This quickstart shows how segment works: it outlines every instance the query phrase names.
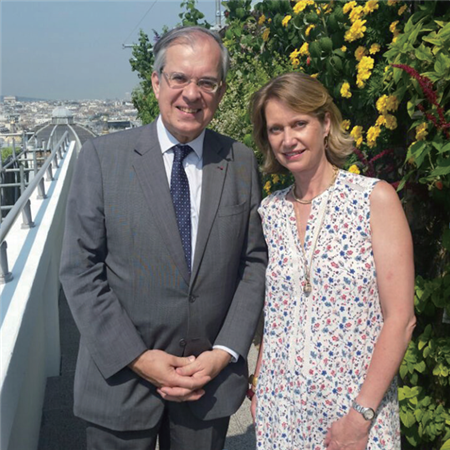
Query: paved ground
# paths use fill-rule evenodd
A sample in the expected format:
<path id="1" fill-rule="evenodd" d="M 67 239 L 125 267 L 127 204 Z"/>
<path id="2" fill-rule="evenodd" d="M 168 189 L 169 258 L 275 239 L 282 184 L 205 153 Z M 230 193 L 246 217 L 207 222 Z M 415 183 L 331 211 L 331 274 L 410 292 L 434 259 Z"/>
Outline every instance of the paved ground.
<path id="1" fill-rule="evenodd" d="M 74 417 L 72 412 L 73 398 L 73 381 L 76 358 L 78 348 L 79 334 L 67 305 L 65 298 L 61 294 L 60 305 L 61 353 L 61 375 L 57 377 L 52 377 L 47 380 L 47 384 L 43 412 L 38 450 L 84 450 L 86 446 L 84 426 L 83 422 Z M 230 425 L 225 447 L 226 450 L 255 450 L 255 441 L 253 427 L 249 410 L 249 401 L 246 399 L 240 410 L 231 418 Z M 257 353 L 257 349 L 253 345 L 249 357 L 250 370 L 254 369 Z"/>

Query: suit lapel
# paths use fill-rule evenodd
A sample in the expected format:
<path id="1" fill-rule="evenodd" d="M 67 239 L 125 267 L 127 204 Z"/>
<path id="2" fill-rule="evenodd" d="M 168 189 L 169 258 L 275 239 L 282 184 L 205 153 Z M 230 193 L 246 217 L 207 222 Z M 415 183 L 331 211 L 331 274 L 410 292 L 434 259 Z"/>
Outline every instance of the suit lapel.
<path id="1" fill-rule="evenodd" d="M 206 129 L 203 151 L 202 197 L 201 199 L 199 223 L 191 280 L 194 281 L 200 265 L 221 198 L 224 182 L 228 168 L 228 163 L 229 159 L 228 154 L 224 149 L 218 137 L 210 131 Z"/>
<path id="2" fill-rule="evenodd" d="M 139 181 L 142 187 L 145 198 L 150 209 L 154 217 L 156 224 L 164 242 L 169 250 L 171 256 L 181 274 L 189 286 L 189 275 L 176 219 L 162 155 L 157 136 L 156 126 L 156 122 L 154 122 L 143 129 L 142 135 L 136 146 L 135 151 L 133 166 Z"/>

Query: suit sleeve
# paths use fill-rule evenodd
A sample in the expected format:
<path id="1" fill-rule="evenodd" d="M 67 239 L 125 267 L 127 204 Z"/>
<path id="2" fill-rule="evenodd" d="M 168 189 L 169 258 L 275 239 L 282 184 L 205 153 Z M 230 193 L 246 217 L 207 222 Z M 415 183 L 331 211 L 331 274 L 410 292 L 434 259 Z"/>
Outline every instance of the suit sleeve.
<path id="1" fill-rule="evenodd" d="M 251 151 L 251 181 L 249 218 L 245 241 L 242 250 L 236 290 L 226 318 L 220 332 L 213 345 L 221 345 L 232 349 L 246 359 L 260 316 L 264 302 L 265 280 L 265 271 L 267 263 L 267 250 L 262 231 L 261 222 L 258 210 L 261 200 L 261 188 L 260 177 L 256 159 Z"/>
<path id="2" fill-rule="evenodd" d="M 71 310 L 81 335 L 81 339 L 88 349 L 93 360 L 104 377 L 108 378 L 127 366 L 134 359 L 146 350 L 145 344 L 108 282 L 105 263 L 108 251 L 103 199 L 102 170 L 99 156 L 93 142 L 89 140 L 83 147 L 79 156 L 67 204 L 65 233 L 61 261 L 60 278 Z"/>

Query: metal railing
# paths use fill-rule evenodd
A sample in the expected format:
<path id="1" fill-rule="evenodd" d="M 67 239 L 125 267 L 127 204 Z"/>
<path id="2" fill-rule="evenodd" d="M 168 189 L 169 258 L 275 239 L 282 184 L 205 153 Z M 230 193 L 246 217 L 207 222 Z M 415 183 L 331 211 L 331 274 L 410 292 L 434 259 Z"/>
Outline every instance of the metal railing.
<path id="1" fill-rule="evenodd" d="M 3 284 L 13 279 L 13 275 L 9 271 L 7 253 L 7 243 L 6 238 L 9 232 L 19 215 L 22 214 L 22 229 L 28 229 L 35 226 L 33 221 L 30 198 L 37 187 L 38 193 L 37 198 L 41 200 L 47 198 L 45 190 L 44 177 L 46 174 L 46 181 L 53 181 L 53 167 L 58 168 L 60 162 L 63 158 L 69 146 L 70 140 L 67 130 L 52 150 L 50 154 L 35 175 L 14 205 L 13 205 L 0 226 L 0 284 Z M 46 148 L 43 142 L 42 148 Z"/>

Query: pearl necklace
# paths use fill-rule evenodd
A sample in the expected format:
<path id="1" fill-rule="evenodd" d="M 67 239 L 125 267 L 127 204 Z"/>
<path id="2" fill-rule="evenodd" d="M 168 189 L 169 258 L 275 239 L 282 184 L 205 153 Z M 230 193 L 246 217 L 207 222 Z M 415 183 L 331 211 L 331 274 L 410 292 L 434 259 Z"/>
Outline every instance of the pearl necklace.
<path id="1" fill-rule="evenodd" d="M 296 184 L 294 184 L 294 188 L 292 190 L 292 194 L 294 198 L 295 201 L 301 204 L 311 204 L 313 200 L 323 193 L 323 192 L 331 187 L 335 183 L 339 170 L 339 168 L 334 165 L 333 166 L 333 175 L 330 183 L 325 190 L 308 200 L 303 200 L 297 197 L 295 193 L 296 189 Z"/>

